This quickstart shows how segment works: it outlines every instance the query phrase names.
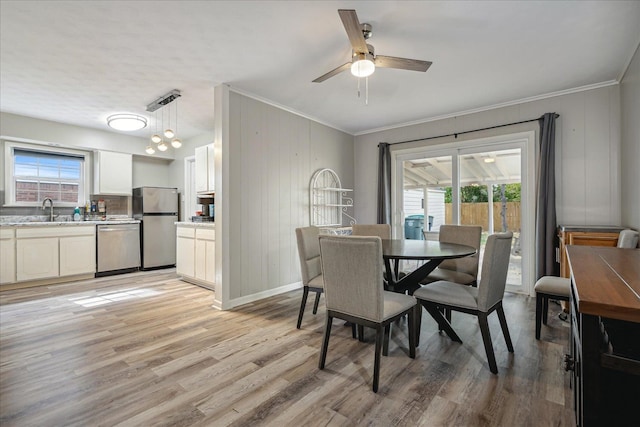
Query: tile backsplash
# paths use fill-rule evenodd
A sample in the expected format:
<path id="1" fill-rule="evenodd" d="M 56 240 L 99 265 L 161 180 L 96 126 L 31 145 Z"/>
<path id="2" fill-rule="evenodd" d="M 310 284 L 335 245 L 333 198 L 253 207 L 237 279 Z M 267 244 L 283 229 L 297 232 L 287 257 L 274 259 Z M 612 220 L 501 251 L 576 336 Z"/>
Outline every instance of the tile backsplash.
<path id="1" fill-rule="evenodd" d="M 100 200 L 105 200 L 107 215 L 121 215 L 132 216 L 132 207 L 131 196 L 95 195 L 91 195 L 89 200 L 93 200 L 97 203 Z M 4 206 L 5 200 L 5 191 L 0 189 L 0 216 L 34 216 L 43 215 L 41 206 L 15 207 L 8 207 Z M 74 207 L 59 207 L 54 204 L 54 211 L 56 215 L 68 215 L 72 216 L 74 211 Z M 84 203 L 80 206 L 82 214 L 84 212 Z"/>

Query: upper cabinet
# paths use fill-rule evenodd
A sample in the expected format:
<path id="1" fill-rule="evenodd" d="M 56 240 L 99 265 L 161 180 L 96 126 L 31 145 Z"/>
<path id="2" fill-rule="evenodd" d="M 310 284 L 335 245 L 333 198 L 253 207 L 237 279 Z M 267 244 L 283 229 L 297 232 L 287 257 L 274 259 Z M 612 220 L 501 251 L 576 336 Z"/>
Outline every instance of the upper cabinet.
<path id="1" fill-rule="evenodd" d="M 105 195 L 132 195 L 133 170 L 132 165 L 132 154 L 120 153 L 105 151 L 96 151 L 94 154 L 94 184 L 93 193 Z"/>
<path id="2" fill-rule="evenodd" d="M 197 193 L 212 193 L 215 191 L 214 154 L 214 143 L 195 148 L 195 184 Z"/>

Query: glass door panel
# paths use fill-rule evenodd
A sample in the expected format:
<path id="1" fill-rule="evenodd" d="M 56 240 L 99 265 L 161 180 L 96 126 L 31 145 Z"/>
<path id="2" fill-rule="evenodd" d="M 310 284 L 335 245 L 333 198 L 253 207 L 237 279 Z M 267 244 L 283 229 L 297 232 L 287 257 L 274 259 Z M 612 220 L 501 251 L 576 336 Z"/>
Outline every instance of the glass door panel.
<path id="1" fill-rule="evenodd" d="M 394 235 L 408 239 L 421 239 L 438 240 L 440 226 L 444 224 L 479 225 L 483 228 L 480 256 L 482 257 L 487 237 L 495 232 L 510 231 L 514 233 L 506 289 L 517 292 L 531 293 L 532 247 L 534 221 L 531 213 L 533 209 L 533 135 L 523 137 L 519 134 L 512 139 L 507 138 L 494 142 L 466 142 L 464 146 L 438 147 L 425 147 L 424 151 L 411 151 L 397 155 L 395 171 L 395 192 Z"/>
<path id="2" fill-rule="evenodd" d="M 507 283 L 511 287 L 517 287 L 522 286 L 522 259 L 520 245 L 520 233 L 522 229 L 521 210 L 521 169 L 522 161 L 520 148 L 510 148 L 491 151 L 481 151 L 461 150 L 459 157 L 460 167 L 460 224 L 467 225 L 480 225 L 483 229 L 481 244 L 480 261 L 481 266 L 485 243 L 488 235 L 498 232 L 512 231 L 514 235 L 512 245 Z"/>
<path id="3" fill-rule="evenodd" d="M 438 240 L 438 232 L 440 225 L 450 223 L 452 219 L 450 205 L 447 209 L 447 203 L 451 204 L 453 168 L 453 158 L 450 154 L 445 156 L 419 158 L 402 161 L 402 168 L 403 172 L 402 213 L 403 235 L 405 239 L 423 239 Z"/>

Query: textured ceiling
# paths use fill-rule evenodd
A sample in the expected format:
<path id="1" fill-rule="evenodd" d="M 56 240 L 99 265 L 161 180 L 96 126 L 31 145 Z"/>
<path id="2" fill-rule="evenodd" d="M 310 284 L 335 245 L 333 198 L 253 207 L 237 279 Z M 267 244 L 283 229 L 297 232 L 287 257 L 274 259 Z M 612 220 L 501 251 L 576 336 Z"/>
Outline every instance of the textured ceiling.
<path id="1" fill-rule="evenodd" d="M 146 105 L 172 89 L 180 89 L 178 135 L 185 139 L 213 130 L 213 88 L 221 83 L 354 134 L 414 121 L 443 116 L 590 85 L 597 85 L 618 80 L 640 42 L 640 1 L 559 1 L 551 2 L 517 1 L 476 2 L 342 1 L 0 1 L 0 111 L 106 130 L 106 117 L 117 112 L 139 113 L 150 118 L 149 128 L 133 134 L 148 137 L 155 126 L 153 113 L 145 112 Z M 369 80 L 369 105 L 357 96 L 357 79 L 346 72 L 317 84 L 311 80 L 350 60 L 350 45 L 337 12 L 338 8 L 355 8 L 361 21 L 373 24 L 372 43 L 378 54 L 434 61 L 427 73 L 380 68 Z"/>

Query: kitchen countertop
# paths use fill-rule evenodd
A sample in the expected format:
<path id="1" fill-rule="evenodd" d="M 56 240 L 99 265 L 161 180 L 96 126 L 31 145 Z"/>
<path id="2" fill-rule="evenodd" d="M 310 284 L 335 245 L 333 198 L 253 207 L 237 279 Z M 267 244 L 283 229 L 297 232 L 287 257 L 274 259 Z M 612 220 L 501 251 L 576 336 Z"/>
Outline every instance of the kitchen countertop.
<path id="1" fill-rule="evenodd" d="M 71 226 L 94 225 L 102 225 L 125 224 L 139 224 L 141 220 L 129 219 L 113 219 L 111 220 L 101 220 L 79 221 L 56 221 L 52 222 L 44 221 L 35 221 L 5 222 L 0 222 L 0 227 L 32 227 L 55 226 Z"/>
<path id="2" fill-rule="evenodd" d="M 181 222 L 175 222 L 174 224 L 177 226 L 196 228 L 215 228 L 215 222 L 198 222 L 185 221 Z"/>

